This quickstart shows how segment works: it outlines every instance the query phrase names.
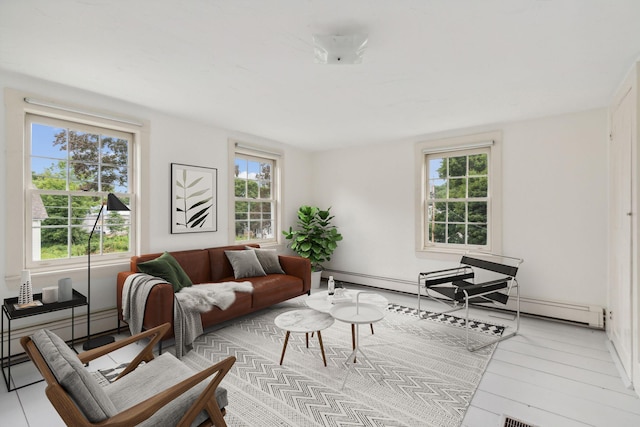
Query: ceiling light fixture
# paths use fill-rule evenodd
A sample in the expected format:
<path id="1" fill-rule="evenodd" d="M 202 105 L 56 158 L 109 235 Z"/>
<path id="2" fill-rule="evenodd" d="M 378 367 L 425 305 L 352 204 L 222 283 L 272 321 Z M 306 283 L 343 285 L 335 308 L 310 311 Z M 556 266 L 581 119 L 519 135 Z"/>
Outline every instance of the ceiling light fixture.
<path id="1" fill-rule="evenodd" d="M 368 41 L 368 36 L 363 34 L 359 34 L 343 36 L 335 35 L 316 35 L 313 35 L 315 63 L 323 64 L 360 64 Z"/>

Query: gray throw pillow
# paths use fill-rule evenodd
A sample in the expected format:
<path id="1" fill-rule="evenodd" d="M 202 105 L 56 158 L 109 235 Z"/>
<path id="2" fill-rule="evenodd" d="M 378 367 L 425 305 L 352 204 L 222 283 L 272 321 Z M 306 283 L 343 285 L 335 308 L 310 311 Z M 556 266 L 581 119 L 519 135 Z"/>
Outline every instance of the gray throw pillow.
<path id="1" fill-rule="evenodd" d="M 233 269 L 235 279 L 254 277 L 261 276 L 265 276 L 266 274 L 259 261 L 254 251 L 244 250 L 231 250 L 227 251 L 224 251 Z"/>
<path id="2" fill-rule="evenodd" d="M 247 250 L 255 251 L 257 258 L 260 263 L 266 274 L 286 274 L 282 268 L 279 262 L 279 258 L 276 249 L 264 249 L 258 248 L 246 247 Z"/>
<path id="3" fill-rule="evenodd" d="M 115 407 L 95 378 L 86 370 L 76 355 L 60 337 L 48 330 L 43 329 L 36 332 L 31 338 L 61 386 L 65 389 L 89 421 L 97 423 L 115 415 L 117 411 Z"/>

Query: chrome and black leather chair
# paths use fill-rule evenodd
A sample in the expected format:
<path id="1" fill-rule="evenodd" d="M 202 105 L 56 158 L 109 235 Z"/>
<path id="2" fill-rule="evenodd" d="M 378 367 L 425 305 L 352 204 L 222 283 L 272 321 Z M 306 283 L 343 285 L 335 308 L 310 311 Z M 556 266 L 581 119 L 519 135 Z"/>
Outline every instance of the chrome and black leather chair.
<path id="1" fill-rule="evenodd" d="M 420 303 L 423 289 L 425 296 L 433 300 L 447 305 L 451 308 L 439 314 L 465 309 L 466 346 L 469 351 L 474 351 L 499 341 L 512 337 L 518 333 L 520 324 L 520 298 L 519 285 L 516 279 L 516 275 L 523 259 L 488 253 L 467 253 L 462 256 L 459 267 L 420 273 L 418 280 L 418 313 L 422 319 Z M 470 323 L 469 318 L 469 304 L 483 306 L 487 304 L 506 306 L 513 291 L 515 291 L 515 304 L 516 330 L 487 343 L 475 346 L 470 345 L 469 340 Z"/>

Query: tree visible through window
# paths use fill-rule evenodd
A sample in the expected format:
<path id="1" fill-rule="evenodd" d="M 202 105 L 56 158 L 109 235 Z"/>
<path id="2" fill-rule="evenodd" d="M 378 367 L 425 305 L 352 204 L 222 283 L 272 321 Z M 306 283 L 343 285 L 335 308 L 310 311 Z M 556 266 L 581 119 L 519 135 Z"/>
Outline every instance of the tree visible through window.
<path id="1" fill-rule="evenodd" d="M 454 153 L 450 155 L 432 154 L 426 156 L 428 175 L 428 193 L 426 197 L 426 207 L 427 235 L 425 241 L 431 244 L 437 244 L 475 246 L 488 246 L 489 169 L 488 164 L 489 160 L 488 151 L 470 154 Z"/>
<path id="2" fill-rule="evenodd" d="M 272 159 L 236 154 L 235 161 L 235 178 L 234 183 L 235 205 L 235 241 L 256 241 L 275 240 L 276 201 L 274 191 L 274 171 L 275 161 Z"/>
<path id="3" fill-rule="evenodd" d="M 118 131 L 91 127 L 66 121 L 36 116 L 28 116 L 27 125 L 30 138 L 30 156 L 31 184 L 28 191 L 31 195 L 31 231 L 32 261 L 65 259 L 87 255 L 88 237 L 107 193 L 114 193 L 127 205 L 130 201 L 130 175 L 129 160 L 132 136 Z M 104 210 L 92 239 L 91 254 L 102 254 L 128 252 L 130 248 L 130 212 L 112 212 Z"/>

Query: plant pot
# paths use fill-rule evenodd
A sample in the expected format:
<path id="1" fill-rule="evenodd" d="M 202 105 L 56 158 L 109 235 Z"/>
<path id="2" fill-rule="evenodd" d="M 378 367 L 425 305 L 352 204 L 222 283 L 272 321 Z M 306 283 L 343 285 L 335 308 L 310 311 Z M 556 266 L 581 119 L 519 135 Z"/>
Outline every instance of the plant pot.
<path id="1" fill-rule="evenodd" d="M 311 274 L 311 288 L 313 289 L 317 289 L 320 287 L 321 277 L 322 271 L 312 271 Z"/>

